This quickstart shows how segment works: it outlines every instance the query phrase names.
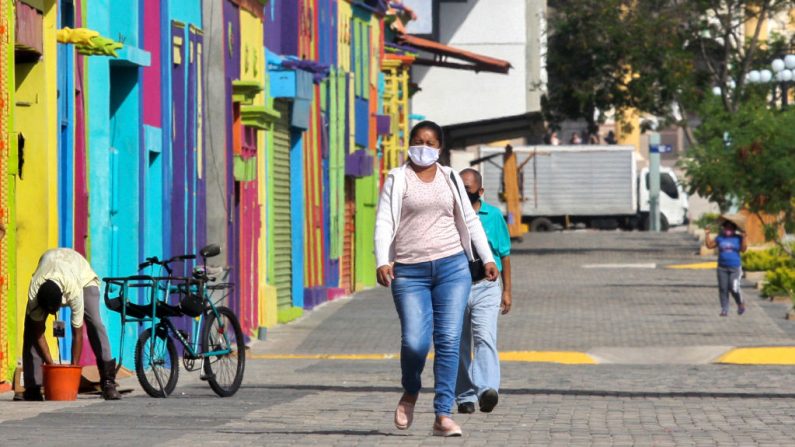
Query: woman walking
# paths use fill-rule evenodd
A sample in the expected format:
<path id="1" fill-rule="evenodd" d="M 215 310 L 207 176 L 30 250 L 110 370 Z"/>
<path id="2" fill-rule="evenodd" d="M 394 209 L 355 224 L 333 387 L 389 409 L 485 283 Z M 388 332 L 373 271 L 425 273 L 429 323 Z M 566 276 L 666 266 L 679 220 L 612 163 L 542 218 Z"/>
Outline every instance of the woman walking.
<path id="1" fill-rule="evenodd" d="M 718 248 L 718 263 L 717 272 L 721 310 L 720 317 L 728 317 L 729 305 L 729 293 L 733 297 L 738 307 L 738 315 L 744 315 L 746 308 L 740 292 L 740 282 L 742 275 L 742 268 L 741 253 L 747 251 L 747 245 L 744 235 L 738 231 L 738 225 L 727 217 L 722 216 L 721 234 L 711 240 L 709 228 L 706 229 L 705 242 L 707 247 L 711 249 Z"/>
<path id="2" fill-rule="evenodd" d="M 395 411 L 394 423 L 398 429 L 405 430 L 412 425 L 414 408 L 421 386 L 421 377 L 432 339 L 435 351 L 434 364 L 435 387 L 434 408 L 436 417 L 433 429 L 434 436 L 461 436 L 461 429 L 450 417 L 455 396 L 460 341 L 464 311 L 472 283 L 469 261 L 474 261 L 473 248 L 482 257 L 487 279 L 496 280 L 498 271 L 481 224 L 469 201 L 461 179 L 456 172 L 437 163 L 443 144 L 443 131 L 436 123 L 425 121 L 416 125 L 410 132 L 409 162 L 390 171 L 384 183 L 378 205 L 375 233 L 375 250 L 378 282 L 385 287 L 391 286 L 393 298 L 401 324 L 401 362 L 403 394 Z"/>

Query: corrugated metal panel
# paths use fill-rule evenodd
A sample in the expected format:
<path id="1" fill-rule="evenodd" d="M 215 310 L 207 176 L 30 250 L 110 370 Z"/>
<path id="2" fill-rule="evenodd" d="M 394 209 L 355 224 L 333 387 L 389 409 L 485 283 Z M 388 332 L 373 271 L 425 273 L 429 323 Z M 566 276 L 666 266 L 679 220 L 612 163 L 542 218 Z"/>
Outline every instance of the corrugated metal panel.
<path id="1" fill-rule="evenodd" d="M 292 293 L 291 289 L 292 275 L 292 245 L 290 195 L 290 146 L 289 105 L 283 101 L 275 101 L 274 106 L 281 116 L 274 124 L 273 137 L 273 184 L 274 192 L 272 196 L 274 203 L 273 210 L 274 214 L 272 231 L 274 235 L 273 259 L 274 265 L 274 284 L 277 289 L 277 304 L 279 308 L 290 308 L 292 304 Z"/>
<path id="2" fill-rule="evenodd" d="M 341 270 L 341 286 L 347 295 L 354 291 L 355 286 L 353 274 L 354 256 L 355 220 L 355 209 L 356 211 L 354 180 L 351 178 L 345 178 L 345 199 L 344 222 L 344 233 Z"/>
<path id="3" fill-rule="evenodd" d="M 635 210 L 633 168 L 634 161 L 632 148 L 615 147 L 559 148 L 539 146 L 535 148 L 514 148 L 518 164 L 522 163 L 537 150 L 536 155 L 522 168 L 523 216 L 543 215 L 618 215 L 633 214 Z M 498 195 L 502 188 L 502 157 L 495 157 L 494 164 L 487 162 L 482 165 L 486 198 L 490 203 L 504 205 L 499 199 Z M 503 148 L 481 148 L 481 156 L 504 152 Z"/>

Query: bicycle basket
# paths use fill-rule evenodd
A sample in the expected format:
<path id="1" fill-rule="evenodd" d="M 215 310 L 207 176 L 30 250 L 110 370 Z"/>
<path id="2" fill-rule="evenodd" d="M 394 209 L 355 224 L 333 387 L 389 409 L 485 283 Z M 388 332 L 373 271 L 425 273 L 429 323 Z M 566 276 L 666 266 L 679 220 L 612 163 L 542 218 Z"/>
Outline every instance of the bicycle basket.
<path id="1" fill-rule="evenodd" d="M 186 315 L 193 317 L 197 317 L 201 315 L 205 308 L 203 296 L 186 291 L 183 291 L 180 295 L 179 306 L 181 311 Z"/>

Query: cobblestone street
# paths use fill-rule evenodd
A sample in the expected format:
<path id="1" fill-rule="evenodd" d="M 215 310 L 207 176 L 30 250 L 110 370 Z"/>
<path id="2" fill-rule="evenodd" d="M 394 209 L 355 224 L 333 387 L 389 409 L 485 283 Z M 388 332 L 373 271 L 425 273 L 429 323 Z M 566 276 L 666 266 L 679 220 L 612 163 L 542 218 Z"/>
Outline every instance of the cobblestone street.
<path id="1" fill-rule="evenodd" d="M 431 368 L 427 367 L 414 425 L 405 433 L 392 426 L 392 413 L 399 397 L 399 326 L 389 292 L 380 288 L 326 304 L 293 323 L 272 329 L 268 340 L 251 346 L 244 385 L 234 398 L 218 399 L 196 374 L 183 373 L 175 395 L 166 400 L 148 398 L 131 378 L 121 384 L 136 388 L 125 400 L 107 403 L 91 397 L 68 403 L 16 403 L 5 393 L 0 404 L 0 437 L 6 445 L 379 445 L 409 445 L 668 446 L 795 445 L 795 384 L 792 366 L 736 365 L 714 363 L 719 355 L 732 347 L 795 346 L 795 323 L 783 320 L 788 306 L 762 301 L 749 283 L 745 289 L 749 312 L 720 319 L 714 269 L 668 269 L 672 265 L 704 262 L 696 255 L 697 243 L 685 233 L 579 232 L 531 235 L 513 247 L 514 310 L 500 321 L 500 351 L 521 353 L 573 351 L 592 357 L 597 365 L 534 362 L 531 355 L 504 362 L 500 403 L 492 414 L 453 415 L 465 431 L 462 439 L 432 439 Z"/>

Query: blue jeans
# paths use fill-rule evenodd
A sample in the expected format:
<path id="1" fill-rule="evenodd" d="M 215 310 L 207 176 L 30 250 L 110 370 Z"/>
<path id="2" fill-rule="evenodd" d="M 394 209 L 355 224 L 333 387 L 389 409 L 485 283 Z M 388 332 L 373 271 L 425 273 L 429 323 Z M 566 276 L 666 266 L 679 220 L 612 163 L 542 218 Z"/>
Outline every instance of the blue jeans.
<path id="1" fill-rule="evenodd" d="M 431 337 L 435 348 L 434 367 L 435 387 L 434 408 L 436 415 L 450 416 L 455 396 L 455 388 L 459 359 L 459 347 L 464 311 L 472 284 L 466 256 L 464 252 L 441 259 L 414 264 L 395 264 L 394 269 L 395 278 L 391 285 L 394 302 L 401 321 L 401 356 L 402 386 L 407 394 L 416 395 L 421 389 L 421 376 L 430 347 Z"/>
<path id="2" fill-rule="evenodd" d="M 456 390 L 458 403 L 470 402 L 477 403 L 481 394 L 488 389 L 498 390 L 500 382 L 500 372 L 499 357 L 497 347 L 497 325 L 502 297 L 502 289 L 499 282 L 492 282 L 483 280 L 473 285 L 471 293 L 465 312 L 461 341 L 459 369 Z M 474 359 L 473 356 L 473 342 L 474 344 Z"/>

